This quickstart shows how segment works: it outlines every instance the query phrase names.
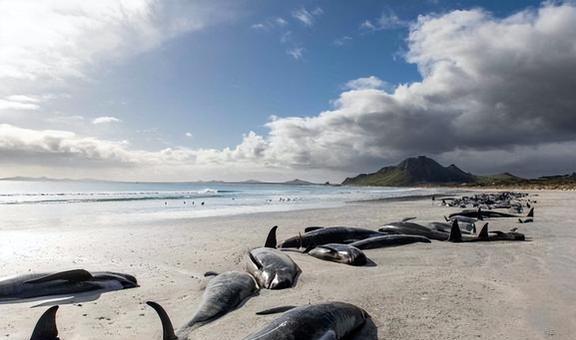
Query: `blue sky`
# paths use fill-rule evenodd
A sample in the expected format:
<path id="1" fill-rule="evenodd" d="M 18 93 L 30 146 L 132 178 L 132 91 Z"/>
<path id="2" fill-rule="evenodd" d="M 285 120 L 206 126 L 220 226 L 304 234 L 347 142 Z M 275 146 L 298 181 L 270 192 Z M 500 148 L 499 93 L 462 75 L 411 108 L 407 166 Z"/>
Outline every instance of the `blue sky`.
<path id="1" fill-rule="evenodd" d="M 490 132 L 484 141 L 476 131 L 461 132 L 469 127 L 454 126 L 451 138 L 423 136 L 427 133 L 444 134 L 438 122 L 481 121 L 486 113 L 504 109 L 502 125 L 515 123 L 514 114 L 522 110 L 517 101 L 496 100 L 492 94 L 472 99 L 470 103 L 483 103 L 483 108 L 466 113 L 468 105 L 457 96 L 459 79 L 452 79 L 447 93 L 418 92 L 420 87 L 439 89 L 445 83 L 430 84 L 444 75 L 462 76 L 462 84 L 473 83 L 475 94 L 483 93 L 482 82 L 493 78 L 472 79 L 468 76 L 482 67 L 482 72 L 502 75 L 498 68 L 508 55 L 519 55 L 536 62 L 547 57 L 537 53 L 541 42 L 524 34 L 516 38 L 527 40 L 512 54 L 495 36 L 488 44 L 482 32 L 492 29 L 513 41 L 518 27 L 540 33 L 539 23 L 571 15 L 574 5 L 570 2 L 508 1 L 170 1 L 137 0 L 129 4 L 105 0 L 96 5 L 72 1 L 49 1 L 35 8 L 32 0 L 0 2 L 5 18 L 0 28 L 11 37 L 0 39 L 0 79 L 0 118 L 6 143 L 0 145 L 5 167 L 1 175 L 64 175 L 70 177 L 106 176 L 121 179 L 157 180 L 261 177 L 268 180 L 301 177 L 337 180 L 359 171 L 371 171 L 410 155 L 425 154 L 479 172 L 516 171 L 529 176 L 572 169 L 574 159 L 535 169 L 526 169 L 534 154 L 549 155 L 551 150 L 566 150 L 574 140 L 573 131 L 555 120 L 544 124 L 534 138 L 526 138 L 526 130 Z M 455 34 L 442 34 L 443 28 L 471 32 L 470 50 L 456 49 L 449 56 L 434 48 L 433 38 L 449 50 L 456 44 L 467 45 L 467 40 Z M 438 117 L 416 128 L 418 137 L 411 143 L 405 135 L 391 138 L 411 119 L 426 121 L 436 110 Z M 541 39 L 559 39 L 554 48 L 568 57 L 559 29 L 570 31 L 571 27 L 560 25 L 545 32 Z M 403 104 L 406 96 L 413 102 L 426 98 L 418 113 L 404 104 L 393 113 L 406 112 L 394 119 L 391 106 Z M 528 67 L 504 79 L 543 80 Z M 484 45 L 491 56 L 480 66 L 471 51 L 482 51 Z M 504 88 L 518 93 L 519 99 L 532 94 L 511 83 Z M 572 77 L 554 73 L 558 86 L 572 82 Z M 503 160 L 500 164 L 486 164 L 480 160 L 489 155 Z M 462 70 L 442 71 L 445 59 Z M 540 111 L 523 118 L 543 122 Z M 383 130 L 401 120 L 402 124 L 390 133 Z M 381 125 L 384 136 L 371 128 Z M 144 166 L 140 159 L 155 159 Z M 570 112 L 564 105 L 556 111 Z M 445 108 L 436 105 L 439 97 Z"/>

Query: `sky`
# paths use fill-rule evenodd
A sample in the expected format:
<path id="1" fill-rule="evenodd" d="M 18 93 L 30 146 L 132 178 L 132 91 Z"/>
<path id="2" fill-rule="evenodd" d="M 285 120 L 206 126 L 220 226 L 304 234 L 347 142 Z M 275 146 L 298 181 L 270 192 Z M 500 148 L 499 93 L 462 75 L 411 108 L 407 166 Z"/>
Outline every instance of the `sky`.
<path id="1" fill-rule="evenodd" d="M 528 178 L 576 171 L 576 1 L 484 1 L 476 0 L 368 1 L 126 0 L 73 1 L 65 0 L 0 0 L 0 177 L 21 176 L 152 181 L 233 180 L 257 179 L 270 181 L 296 179 L 338 182 L 348 176 L 374 171 L 410 156 L 427 155 L 446 165 L 454 163 L 472 173 L 490 174 L 508 171 Z"/>

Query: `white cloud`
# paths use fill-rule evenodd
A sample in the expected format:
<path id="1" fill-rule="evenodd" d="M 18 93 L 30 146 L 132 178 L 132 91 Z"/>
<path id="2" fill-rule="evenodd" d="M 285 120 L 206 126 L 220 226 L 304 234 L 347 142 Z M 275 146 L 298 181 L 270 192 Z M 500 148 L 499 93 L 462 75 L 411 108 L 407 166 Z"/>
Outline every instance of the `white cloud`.
<path id="1" fill-rule="evenodd" d="M 289 23 L 286 20 L 281 17 L 276 17 L 274 20 L 277 25 L 280 26 L 285 26 Z"/>
<path id="2" fill-rule="evenodd" d="M 272 17 L 274 18 L 269 18 L 262 22 L 258 23 L 252 25 L 251 28 L 258 30 L 271 30 L 275 28 L 280 28 L 284 27 L 288 25 L 288 23 L 284 18 L 280 17 Z"/>
<path id="3" fill-rule="evenodd" d="M 100 116 L 102 117 L 98 117 L 92 120 L 92 124 L 98 125 L 96 124 L 102 124 L 117 123 L 121 122 L 121 120 L 115 117 L 107 116 Z"/>
<path id="4" fill-rule="evenodd" d="M 0 99 L 0 110 L 35 110 L 39 109 L 39 105 L 35 103 L 18 101 L 6 99 Z"/>
<path id="5" fill-rule="evenodd" d="M 186 131 L 185 136 L 189 138 L 193 137 L 193 134 L 191 132 L 187 132 Z"/>
<path id="6" fill-rule="evenodd" d="M 295 48 L 291 48 L 286 51 L 288 55 L 289 55 L 296 60 L 301 60 L 303 57 L 304 48 L 298 47 L 293 47 Z"/>
<path id="7" fill-rule="evenodd" d="M 49 130 L 36 130 L 21 128 L 6 124 L 0 124 L 0 155 L 3 155 L 4 162 L 9 162 L 10 159 L 23 159 L 37 157 L 41 159 L 42 157 L 52 159 L 66 157 L 71 157 L 83 160 L 89 160 L 112 161 L 122 163 L 126 163 L 131 162 L 133 157 L 125 148 L 125 143 L 119 142 L 104 141 L 95 138 L 79 136 L 72 132 L 67 131 Z"/>
<path id="8" fill-rule="evenodd" d="M 382 89 L 386 86 L 386 82 L 374 76 L 370 76 L 368 77 L 360 78 L 350 81 L 345 84 L 344 88 L 350 90 L 357 90 L 378 89 Z"/>
<path id="9" fill-rule="evenodd" d="M 349 36 L 345 36 L 338 38 L 333 41 L 333 43 L 334 45 L 339 47 L 343 46 L 349 42 L 349 41 L 353 40 L 353 38 Z"/>
<path id="10" fill-rule="evenodd" d="M 267 27 L 264 24 L 260 23 L 256 24 L 253 24 L 251 27 L 251 28 L 259 30 L 265 29 Z"/>
<path id="11" fill-rule="evenodd" d="M 9 95 L 4 98 L 0 98 L 0 110 L 38 110 L 40 107 L 40 103 L 46 99 L 41 97 L 36 96 L 22 95 Z"/>
<path id="12" fill-rule="evenodd" d="M 72 79 L 90 79 L 103 63 L 115 62 L 159 46 L 165 41 L 183 33 L 202 29 L 207 26 L 219 23 L 235 15 L 235 3 L 231 1 L 178 1 L 140 0 L 121 1 L 113 0 L 84 1 L 66 0 L 5 0 L 0 2 L 0 98 L 18 93 L 23 89 L 29 90 L 42 96 L 51 87 L 61 87 Z M 3 107 L 23 108 L 24 106 L 3 102 Z M 28 105 L 29 110 L 34 106 Z"/>
<path id="13" fill-rule="evenodd" d="M 366 20 L 360 24 L 360 29 L 367 31 L 373 31 L 388 30 L 402 28 L 407 28 L 410 23 L 408 20 L 401 19 L 396 13 L 391 10 L 387 10 L 389 11 L 384 12 L 380 17 L 375 20 Z"/>
<path id="14" fill-rule="evenodd" d="M 310 11 L 304 8 L 301 8 L 296 10 L 292 12 L 292 17 L 299 21 L 304 25 L 308 27 L 310 27 L 314 25 L 316 18 L 317 17 L 323 14 L 325 12 L 320 8 L 318 7 Z"/>

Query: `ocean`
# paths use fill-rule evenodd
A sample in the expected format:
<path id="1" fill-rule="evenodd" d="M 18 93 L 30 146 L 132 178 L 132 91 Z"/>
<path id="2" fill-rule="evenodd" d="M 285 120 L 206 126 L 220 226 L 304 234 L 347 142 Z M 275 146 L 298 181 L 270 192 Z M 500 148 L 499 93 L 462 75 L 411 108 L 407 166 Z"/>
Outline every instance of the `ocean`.
<path id="1" fill-rule="evenodd" d="M 0 229 L 16 229 L 58 225 L 70 226 L 94 223 L 116 225 L 129 225 L 137 223 L 148 223 L 158 219 L 179 219 L 294 210 L 344 206 L 347 202 L 417 195 L 424 195 L 442 193 L 443 189 L 380 187 L 356 187 L 346 186 L 267 184 L 223 183 L 138 183 L 82 181 L 24 181 L 2 180 L 0 184 Z"/>

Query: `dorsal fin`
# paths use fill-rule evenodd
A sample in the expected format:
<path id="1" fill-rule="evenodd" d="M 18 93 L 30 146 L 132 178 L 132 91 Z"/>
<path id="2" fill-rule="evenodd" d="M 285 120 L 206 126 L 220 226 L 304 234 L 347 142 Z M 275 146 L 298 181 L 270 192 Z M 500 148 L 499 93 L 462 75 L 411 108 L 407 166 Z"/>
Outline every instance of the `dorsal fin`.
<path id="1" fill-rule="evenodd" d="M 276 307 L 261 311 L 257 312 L 256 311 L 256 315 L 264 315 L 280 313 L 296 308 L 296 306 L 279 306 L 281 307 Z"/>
<path id="2" fill-rule="evenodd" d="M 454 220 L 452 224 L 452 225 L 448 241 L 453 242 L 462 242 L 462 235 L 460 229 L 458 225 L 458 221 L 456 220 Z"/>
<path id="3" fill-rule="evenodd" d="M 27 283 L 40 283 L 58 280 L 64 280 L 73 282 L 77 282 L 88 281 L 94 278 L 91 273 L 83 269 L 76 269 L 74 270 L 65 271 L 48 274 L 39 278 L 32 279 L 24 282 Z"/>
<path id="4" fill-rule="evenodd" d="M 59 340 L 58 336 L 58 332 L 56 324 L 56 313 L 59 307 L 57 305 L 50 308 L 41 316 L 36 325 L 31 336 L 30 340 Z"/>
<path id="5" fill-rule="evenodd" d="M 485 223 L 480 232 L 478 235 L 477 239 L 483 241 L 487 241 L 489 240 L 488 227 L 488 223 Z"/>
<path id="6" fill-rule="evenodd" d="M 278 227 L 279 226 L 273 226 L 270 230 L 266 240 L 265 243 L 264 247 L 271 248 L 276 248 L 277 244 L 276 232 Z"/>
<path id="7" fill-rule="evenodd" d="M 528 213 L 526 217 L 531 218 L 535 217 L 534 216 L 534 208 L 532 207 Z"/>
<path id="8" fill-rule="evenodd" d="M 477 213 L 477 219 L 479 220 L 483 220 L 481 207 L 479 207 Z"/>
<path id="9" fill-rule="evenodd" d="M 178 338 L 175 334 L 173 326 L 171 321 L 168 315 L 164 309 L 157 302 L 150 301 L 145 302 L 154 309 L 157 313 L 161 321 L 162 325 L 163 336 L 162 340 L 178 340 Z"/>

